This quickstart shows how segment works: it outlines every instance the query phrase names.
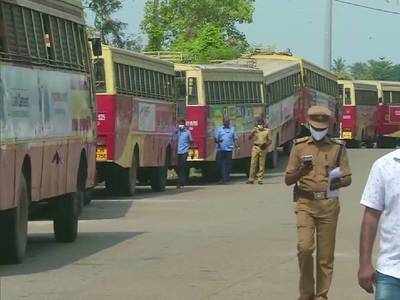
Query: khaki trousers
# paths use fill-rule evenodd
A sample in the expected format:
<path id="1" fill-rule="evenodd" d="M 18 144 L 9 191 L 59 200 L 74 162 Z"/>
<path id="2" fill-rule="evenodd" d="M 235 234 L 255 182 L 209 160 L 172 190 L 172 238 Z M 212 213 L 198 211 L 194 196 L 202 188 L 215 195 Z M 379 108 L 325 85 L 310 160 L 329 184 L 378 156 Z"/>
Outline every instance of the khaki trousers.
<path id="1" fill-rule="evenodd" d="M 256 178 L 258 181 L 262 181 L 264 179 L 267 150 L 263 150 L 258 146 L 254 145 L 252 149 L 251 158 L 251 162 L 249 174 L 249 181 L 253 182 Z"/>
<path id="2" fill-rule="evenodd" d="M 327 299 L 328 292 L 331 284 L 333 270 L 335 243 L 337 224 L 340 209 L 340 205 L 337 199 L 320 200 L 314 201 L 300 198 L 297 202 L 295 212 L 297 216 L 298 250 L 298 259 L 300 275 L 299 285 L 300 295 L 299 300 L 318 300 Z M 316 247 L 316 283 L 314 279 L 314 265 L 313 252 Z"/>

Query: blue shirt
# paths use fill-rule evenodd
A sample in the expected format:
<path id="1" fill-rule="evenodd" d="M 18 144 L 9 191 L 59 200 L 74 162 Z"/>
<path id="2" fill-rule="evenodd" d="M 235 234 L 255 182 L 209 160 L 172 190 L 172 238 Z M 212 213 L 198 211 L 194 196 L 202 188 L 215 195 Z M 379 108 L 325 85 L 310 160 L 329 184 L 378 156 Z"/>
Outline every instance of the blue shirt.
<path id="1" fill-rule="evenodd" d="M 177 131 L 178 139 L 178 149 L 177 154 L 187 154 L 190 147 L 191 142 L 193 141 L 191 133 L 188 129 L 182 129 L 184 130 L 179 130 Z"/>
<path id="2" fill-rule="evenodd" d="M 216 130 L 215 137 L 218 143 L 218 145 L 217 149 L 220 151 L 233 151 L 235 143 L 237 139 L 236 132 L 235 134 L 235 129 L 232 127 L 226 128 L 222 126 Z"/>

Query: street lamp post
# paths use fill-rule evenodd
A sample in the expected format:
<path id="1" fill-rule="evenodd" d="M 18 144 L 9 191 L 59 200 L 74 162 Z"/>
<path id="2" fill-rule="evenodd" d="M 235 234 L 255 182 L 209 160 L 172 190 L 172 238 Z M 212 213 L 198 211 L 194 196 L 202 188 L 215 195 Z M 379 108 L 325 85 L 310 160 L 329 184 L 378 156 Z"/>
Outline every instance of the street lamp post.
<path id="1" fill-rule="evenodd" d="M 327 0 L 327 18 L 326 23 L 325 44 L 325 67 L 329 70 L 331 70 L 332 64 L 332 41 L 333 21 L 333 0 Z"/>

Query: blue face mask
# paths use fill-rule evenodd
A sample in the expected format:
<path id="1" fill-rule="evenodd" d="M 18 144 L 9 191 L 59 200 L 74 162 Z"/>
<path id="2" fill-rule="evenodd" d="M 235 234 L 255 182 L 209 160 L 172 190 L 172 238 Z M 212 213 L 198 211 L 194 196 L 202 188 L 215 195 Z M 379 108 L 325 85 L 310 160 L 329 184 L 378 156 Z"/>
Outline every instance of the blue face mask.
<path id="1" fill-rule="evenodd" d="M 328 128 L 325 129 L 321 131 L 315 130 L 311 125 L 310 128 L 310 132 L 315 141 L 320 141 L 325 138 L 325 137 L 328 133 Z"/>

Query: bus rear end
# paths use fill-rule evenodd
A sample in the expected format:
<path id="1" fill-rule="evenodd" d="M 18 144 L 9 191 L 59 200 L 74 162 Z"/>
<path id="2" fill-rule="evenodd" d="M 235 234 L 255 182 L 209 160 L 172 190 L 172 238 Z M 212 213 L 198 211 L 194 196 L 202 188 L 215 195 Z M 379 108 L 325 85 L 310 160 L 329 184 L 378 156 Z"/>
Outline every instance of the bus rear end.
<path id="1" fill-rule="evenodd" d="M 355 139 L 357 135 L 357 111 L 354 99 L 354 85 L 350 82 L 343 82 L 339 84 L 339 94 L 342 100 L 342 111 L 340 125 L 340 138 L 346 141 L 347 144 L 352 143 L 353 139 Z"/>
<path id="2" fill-rule="evenodd" d="M 384 81 L 378 83 L 380 95 L 380 101 L 377 110 L 377 116 L 376 120 L 377 124 L 378 147 L 389 148 L 395 147 L 397 143 L 400 136 L 400 82 L 382 82 Z"/>
<path id="3" fill-rule="evenodd" d="M 115 130 L 116 108 L 116 96 L 110 95 L 105 95 L 99 94 L 96 96 L 97 112 L 97 138 L 96 161 L 99 162 L 111 162 L 114 160 L 115 138 Z M 104 179 L 102 175 L 104 170 L 98 170 L 100 177 L 100 182 Z M 102 168 L 104 168 L 105 164 L 97 164 Z"/>

